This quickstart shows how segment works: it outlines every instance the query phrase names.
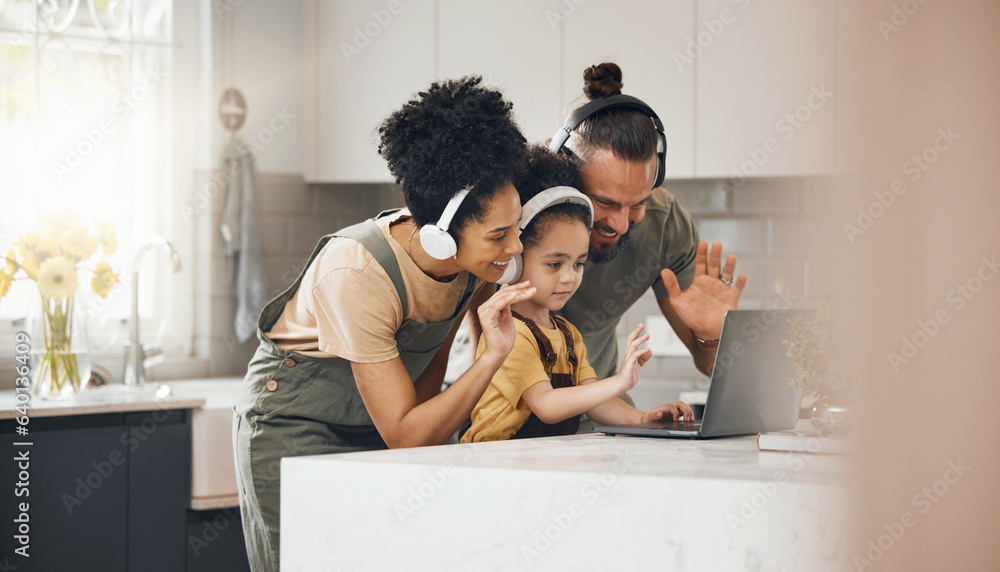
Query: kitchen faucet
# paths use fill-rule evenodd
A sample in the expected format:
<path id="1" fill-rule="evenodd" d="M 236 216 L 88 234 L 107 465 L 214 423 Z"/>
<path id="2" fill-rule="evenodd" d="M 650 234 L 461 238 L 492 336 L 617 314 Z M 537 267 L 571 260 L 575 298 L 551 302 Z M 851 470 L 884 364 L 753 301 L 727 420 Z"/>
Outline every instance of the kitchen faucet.
<path id="1" fill-rule="evenodd" d="M 180 258 L 174 245 L 165 238 L 157 235 L 151 238 L 136 250 L 132 263 L 131 280 L 130 335 L 124 381 L 124 385 L 139 385 L 145 382 L 145 362 L 149 358 L 162 354 L 162 349 L 155 347 L 143 347 L 140 343 L 140 335 L 138 301 L 138 268 L 146 253 L 155 248 L 160 248 L 170 257 L 175 274 L 181 270 Z"/>

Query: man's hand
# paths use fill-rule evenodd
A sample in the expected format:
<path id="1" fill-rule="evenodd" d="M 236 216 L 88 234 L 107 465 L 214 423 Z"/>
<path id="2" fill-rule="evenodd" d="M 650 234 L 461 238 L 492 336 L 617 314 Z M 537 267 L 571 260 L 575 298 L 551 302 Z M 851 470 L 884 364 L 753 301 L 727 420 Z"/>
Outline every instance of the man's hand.
<path id="1" fill-rule="evenodd" d="M 715 340 L 720 337 L 725 314 L 728 310 L 738 308 L 739 299 L 747 282 L 746 274 L 741 274 L 733 280 L 736 261 L 735 255 L 728 255 L 724 266 L 721 265 L 722 247 L 721 243 L 713 243 L 710 254 L 707 242 L 701 240 L 697 246 L 695 262 L 695 274 L 691 285 L 682 291 L 673 272 L 668 269 L 661 270 L 661 276 L 668 293 L 670 306 L 687 327 L 691 329 L 697 337 L 706 340 Z"/>

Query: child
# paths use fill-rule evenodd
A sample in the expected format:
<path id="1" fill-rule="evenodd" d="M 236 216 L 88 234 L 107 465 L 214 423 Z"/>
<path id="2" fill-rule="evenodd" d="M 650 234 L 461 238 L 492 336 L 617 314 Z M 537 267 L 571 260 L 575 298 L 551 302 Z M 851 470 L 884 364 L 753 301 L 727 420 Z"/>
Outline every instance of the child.
<path id="1" fill-rule="evenodd" d="M 532 298 L 510 305 L 515 319 L 515 346 L 472 412 L 471 425 L 461 438 L 462 443 L 519 438 L 571 434 L 577 431 L 582 412 L 600 424 L 635 424 L 667 419 L 693 419 L 693 412 L 687 404 L 679 401 L 643 413 L 617 397 L 636 385 L 642 366 L 651 356 L 651 350 L 639 347 L 649 338 L 640 323 L 629 335 L 621 370 L 614 376 L 599 381 L 586 358 L 586 351 L 579 331 L 564 319 L 551 313 L 562 308 L 579 286 L 588 252 L 592 210 L 589 205 L 561 201 L 539 212 L 524 226 L 532 211 L 530 199 L 547 189 L 566 186 L 582 189 L 579 172 L 568 156 L 551 154 L 543 147 L 533 147 L 530 152 L 526 171 L 514 181 L 525 205 L 520 224 L 523 266 L 519 281 L 530 281 L 537 291 Z M 481 339 L 476 356 L 485 348 Z"/>

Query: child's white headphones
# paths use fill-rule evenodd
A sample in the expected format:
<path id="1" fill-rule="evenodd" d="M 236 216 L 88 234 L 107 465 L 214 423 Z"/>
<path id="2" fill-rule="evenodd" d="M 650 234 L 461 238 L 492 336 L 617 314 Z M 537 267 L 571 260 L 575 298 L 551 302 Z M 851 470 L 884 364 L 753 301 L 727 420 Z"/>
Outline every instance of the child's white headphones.
<path id="1" fill-rule="evenodd" d="M 444 260 L 456 256 L 458 247 L 454 238 L 448 233 L 448 229 L 455 214 L 472 187 L 467 187 L 452 197 L 436 223 L 424 225 L 420 231 L 420 245 L 428 255 L 439 260 Z"/>
<path id="2" fill-rule="evenodd" d="M 558 204 L 571 203 L 587 206 L 589 216 L 587 222 L 588 228 L 593 226 L 593 206 L 589 198 L 578 190 L 567 186 L 559 186 L 547 189 L 532 197 L 522 208 L 522 213 L 517 225 L 517 232 L 519 237 L 534 217 L 548 208 Z M 520 254 L 515 254 L 502 276 L 498 281 L 499 284 L 510 284 L 515 282 L 519 279 L 523 269 L 523 262 Z"/>

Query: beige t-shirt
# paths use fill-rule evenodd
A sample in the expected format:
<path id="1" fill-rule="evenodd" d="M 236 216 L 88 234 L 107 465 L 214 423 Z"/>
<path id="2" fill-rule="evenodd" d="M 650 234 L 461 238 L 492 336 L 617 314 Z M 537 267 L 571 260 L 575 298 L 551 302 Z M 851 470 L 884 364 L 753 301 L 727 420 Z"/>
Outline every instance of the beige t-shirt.
<path id="1" fill-rule="evenodd" d="M 371 253 L 355 240 L 343 237 L 334 237 L 326 244 L 306 270 L 298 290 L 286 304 L 283 312 L 266 335 L 281 348 L 314 357 L 340 357 L 357 363 L 376 363 L 394 358 L 400 354 L 394 337 L 405 319 L 428 323 L 446 320 L 453 315 L 472 275 L 467 272 L 460 273 L 451 281 L 442 284 L 422 272 L 406 252 L 406 248 L 389 235 L 390 223 L 410 218 L 408 210 L 404 210 L 377 220 L 377 225 L 387 239 L 397 259 L 407 296 L 408 315 L 402 316 L 402 305 L 391 279 Z M 465 308 L 475 308 L 494 293 L 495 285 L 479 280 Z"/>

